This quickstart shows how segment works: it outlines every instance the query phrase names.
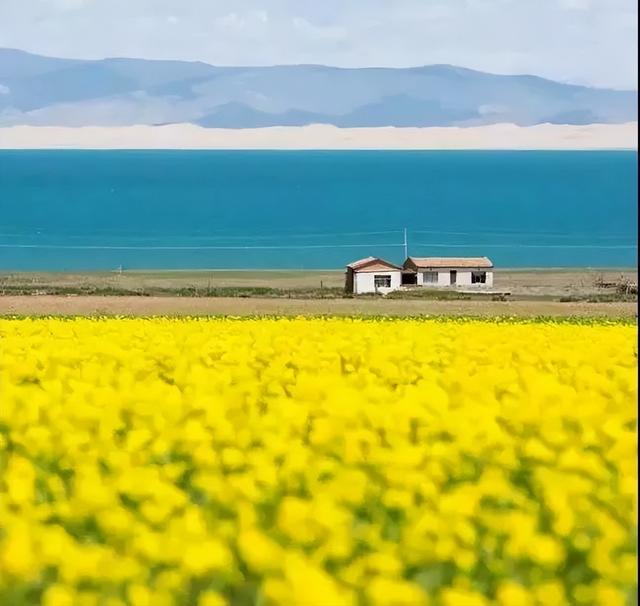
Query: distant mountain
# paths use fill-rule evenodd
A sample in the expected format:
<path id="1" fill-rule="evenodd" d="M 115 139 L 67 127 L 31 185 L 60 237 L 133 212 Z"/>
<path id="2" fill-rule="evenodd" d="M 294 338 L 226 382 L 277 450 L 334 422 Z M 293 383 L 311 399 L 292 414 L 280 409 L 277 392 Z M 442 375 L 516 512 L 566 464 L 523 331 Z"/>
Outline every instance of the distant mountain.
<path id="1" fill-rule="evenodd" d="M 207 127 L 230 128 L 249 128 L 273 126 L 294 126 L 321 123 L 343 127 L 404 126 L 473 126 L 507 122 L 525 126 L 547 122 L 558 124 L 621 123 L 637 120 L 637 92 L 600 89 L 564 84 L 529 75 L 506 76 L 490 74 L 448 65 L 436 65 L 413 68 L 361 68 L 347 69 L 314 65 L 259 67 L 217 67 L 198 62 L 156 61 L 137 59 L 74 60 L 43 57 L 12 49 L 0 49 L 0 126 L 25 125 L 76 126 L 124 126 L 138 124 L 192 123 Z"/>

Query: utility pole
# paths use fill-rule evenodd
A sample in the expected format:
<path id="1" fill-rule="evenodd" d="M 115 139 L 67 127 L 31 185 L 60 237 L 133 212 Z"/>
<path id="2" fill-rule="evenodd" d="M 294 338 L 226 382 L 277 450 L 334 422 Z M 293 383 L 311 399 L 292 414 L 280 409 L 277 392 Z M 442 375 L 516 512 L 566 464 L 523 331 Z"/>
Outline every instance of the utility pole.
<path id="1" fill-rule="evenodd" d="M 408 246 L 407 235 L 407 231 L 406 226 L 403 231 L 404 235 L 404 243 L 403 241 L 404 249 L 404 253 L 405 261 L 408 257 Z"/>

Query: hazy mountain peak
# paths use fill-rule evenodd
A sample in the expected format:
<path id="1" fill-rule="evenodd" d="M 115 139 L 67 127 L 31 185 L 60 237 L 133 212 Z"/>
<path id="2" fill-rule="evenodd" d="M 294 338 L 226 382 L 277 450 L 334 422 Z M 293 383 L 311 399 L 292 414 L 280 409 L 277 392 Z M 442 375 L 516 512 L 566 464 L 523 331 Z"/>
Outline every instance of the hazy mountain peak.
<path id="1" fill-rule="evenodd" d="M 315 123 L 342 126 L 461 126 L 511 122 L 522 125 L 545 123 L 585 124 L 590 123 L 623 123 L 637 120 L 637 95 L 635 91 L 618 91 L 565 84 L 530 75 L 497 75 L 448 64 L 440 64 L 403 68 L 342 68 L 310 64 L 251 67 L 215 66 L 195 61 L 133 59 L 118 57 L 91 61 L 45 57 L 15 49 L 0 49 L 0 126 L 27 124 L 62 126 L 151 124 L 180 122 L 231 128 L 244 128 L 264 126 L 295 126 Z"/>

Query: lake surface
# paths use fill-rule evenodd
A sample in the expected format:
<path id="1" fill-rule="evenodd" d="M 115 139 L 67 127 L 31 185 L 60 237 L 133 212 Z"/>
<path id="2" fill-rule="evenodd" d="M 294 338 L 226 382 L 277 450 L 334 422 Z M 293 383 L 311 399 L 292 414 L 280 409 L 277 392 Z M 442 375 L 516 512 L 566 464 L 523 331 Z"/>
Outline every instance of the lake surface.
<path id="1" fill-rule="evenodd" d="M 635 267 L 637 255 L 637 152 L 622 151 L 598 152 L 400 151 L 61 151 L 0 151 L 0 270 L 75 270 L 241 268 L 337 268 L 359 258 L 374 254 L 399 263 L 404 259 L 403 228 L 407 229 L 409 254 L 416 256 L 489 256 L 499 267 Z"/>

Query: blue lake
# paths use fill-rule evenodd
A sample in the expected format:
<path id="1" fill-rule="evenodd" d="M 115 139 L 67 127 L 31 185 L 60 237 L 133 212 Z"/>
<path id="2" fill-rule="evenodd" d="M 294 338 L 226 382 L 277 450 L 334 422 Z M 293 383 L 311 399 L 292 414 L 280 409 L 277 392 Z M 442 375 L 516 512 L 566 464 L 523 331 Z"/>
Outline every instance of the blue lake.
<path id="1" fill-rule="evenodd" d="M 407 228 L 409 253 L 416 256 L 489 256 L 498 267 L 623 267 L 637 264 L 637 153 L 624 151 L 597 152 L 397 151 L 63 151 L 0 151 L 0 270 L 77 270 L 237 268 L 337 268 L 354 259 L 374 254 L 400 263 L 403 259 L 403 229 Z"/>

